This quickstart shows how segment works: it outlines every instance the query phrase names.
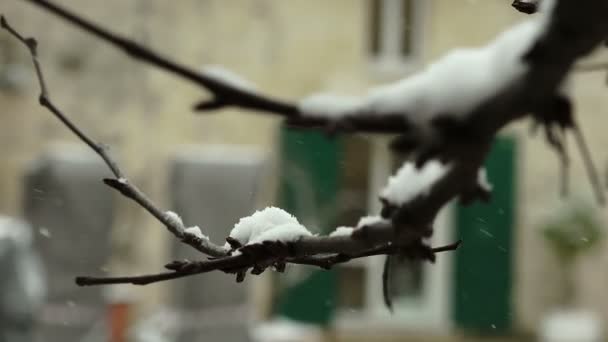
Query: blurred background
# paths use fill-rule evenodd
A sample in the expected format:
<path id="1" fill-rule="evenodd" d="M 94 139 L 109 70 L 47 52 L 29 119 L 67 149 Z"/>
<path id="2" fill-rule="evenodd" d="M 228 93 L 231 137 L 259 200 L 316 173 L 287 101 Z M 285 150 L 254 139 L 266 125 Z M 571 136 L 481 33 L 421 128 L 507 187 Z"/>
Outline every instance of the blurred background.
<path id="1" fill-rule="evenodd" d="M 450 204 L 438 218 L 433 243 L 437 245 L 462 239 L 466 242 L 458 252 L 440 255 L 435 265 L 399 262 L 390 285 L 395 297 L 395 312 L 391 315 L 382 303 L 381 287 L 382 257 L 343 264 L 330 272 L 291 266 L 283 276 L 269 272 L 236 285 L 233 276 L 216 273 L 148 286 L 77 287 L 72 280 L 77 275 L 125 275 L 157 272 L 171 259 L 201 257 L 175 241 L 166 229 L 136 205 L 103 186 L 99 179 L 109 175 L 103 163 L 37 103 L 38 88 L 28 54 L 6 32 L 0 33 L 0 271 L 0 341 L 572 341 L 603 341 L 608 314 L 605 286 L 608 282 L 608 253 L 604 236 L 606 209 L 595 204 L 589 183 L 573 145 L 569 197 L 560 198 L 559 161 L 540 136 L 530 137 L 528 121 L 508 127 L 497 140 L 486 164 L 494 191 L 492 202 L 465 207 Z M 270 115 L 227 110 L 210 115 L 194 115 L 189 108 L 207 94 L 191 84 L 138 62 L 23 1 L 3 0 L 0 10 L 21 33 L 39 39 L 41 59 L 54 102 L 94 139 L 107 144 L 132 180 L 162 207 L 180 213 L 186 225 L 198 225 L 215 241 L 220 243 L 238 219 L 268 205 L 280 205 L 317 233 L 356 222 L 360 216 L 380 210 L 376 194 L 402 160 L 387 151 L 387 136 L 351 135 L 330 139 L 318 133 L 287 128 Z M 513 10 L 507 0 L 182 0 L 173 2 L 158 0 L 56 0 L 73 11 L 190 66 L 222 65 L 253 81 L 263 92 L 294 100 L 320 90 L 360 95 L 369 87 L 405 77 L 455 47 L 481 45 L 526 16 Z M 572 83 L 577 113 L 605 181 L 608 162 L 606 72 L 587 70 L 608 57 L 602 50 L 577 66 Z"/>

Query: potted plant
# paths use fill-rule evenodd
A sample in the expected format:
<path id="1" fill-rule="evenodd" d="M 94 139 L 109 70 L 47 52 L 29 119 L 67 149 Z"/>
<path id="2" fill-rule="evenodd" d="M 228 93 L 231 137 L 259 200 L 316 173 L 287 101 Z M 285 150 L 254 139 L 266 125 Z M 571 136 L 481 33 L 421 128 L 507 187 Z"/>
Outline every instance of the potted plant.
<path id="1" fill-rule="evenodd" d="M 577 280 L 574 273 L 576 269 L 576 263 L 580 256 L 588 252 L 601 242 L 604 236 L 603 227 L 596 217 L 594 210 L 587 206 L 578 204 L 569 206 L 565 210 L 561 210 L 558 216 L 550 220 L 541 227 L 541 231 L 549 247 L 553 252 L 559 263 L 561 294 L 558 308 L 546 316 L 543 320 L 540 333 L 541 341 L 548 342 L 574 341 L 585 342 L 598 342 L 602 340 L 601 322 L 595 313 L 577 305 Z"/>

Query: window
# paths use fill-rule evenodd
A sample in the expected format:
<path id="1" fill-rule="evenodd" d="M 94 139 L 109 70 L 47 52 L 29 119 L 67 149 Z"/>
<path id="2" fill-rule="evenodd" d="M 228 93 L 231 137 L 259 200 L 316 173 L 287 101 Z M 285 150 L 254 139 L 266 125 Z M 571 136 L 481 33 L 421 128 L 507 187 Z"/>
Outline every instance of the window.
<path id="1" fill-rule="evenodd" d="M 390 284 L 395 312 L 391 315 L 384 305 L 382 294 L 382 271 L 385 258 L 382 256 L 356 260 L 338 267 L 338 292 L 341 296 L 338 301 L 338 313 L 336 319 L 336 328 L 354 333 L 367 334 L 383 329 L 387 331 L 410 330 L 431 331 L 438 334 L 448 331 L 451 327 L 451 293 L 452 289 L 451 270 L 452 255 L 447 253 L 439 256 L 436 264 L 395 259 Z M 358 176 L 367 179 L 368 185 L 366 192 L 368 199 L 367 213 L 377 213 L 381 208 L 376 195 L 385 184 L 387 179 L 401 164 L 404 160 L 402 156 L 392 154 L 386 147 L 387 139 L 375 137 L 368 140 L 368 171 Z M 441 245 L 453 242 L 450 214 L 451 208 L 445 208 L 435 222 L 435 233 L 430 243 L 434 245 Z"/>
<path id="2" fill-rule="evenodd" d="M 418 56 L 418 44 L 420 33 L 421 8 L 424 4 L 416 0 L 369 0 L 369 26 L 368 45 L 370 57 L 373 63 L 383 65 L 403 65 L 410 62 Z"/>

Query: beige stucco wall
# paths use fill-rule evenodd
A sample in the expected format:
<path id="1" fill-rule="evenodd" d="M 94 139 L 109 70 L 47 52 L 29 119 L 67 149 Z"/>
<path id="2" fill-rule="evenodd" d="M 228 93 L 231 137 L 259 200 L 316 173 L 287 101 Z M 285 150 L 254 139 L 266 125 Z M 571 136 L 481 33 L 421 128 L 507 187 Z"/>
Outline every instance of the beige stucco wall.
<path id="1" fill-rule="evenodd" d="M 365 53 L 365 0 L 230 0 L 182 0 L 175 2 L 156 0 L 122 1 L 65 0 L 60 2 L 116 31 L 135 38 L 188 65 L 222 64 L 254 81 L 261 89 L 285 98 L 297 98 L 314 91 L 329 89 L 355 93 L 384 78 L 370 70 Z M 245 114 L 230 110 L 214 115 L 196 116 L 189 107 L 203 95 L 200 89 L 174 77 L 129 60 L 118 52 L 23 2 L 11 2 L 2 8 L 8 19 L 24 33 L 35 35 L 40 41 L 41 56 L 54 101 L 97 140 L 108 143 L 121 159 L 128 174 L 153 198 L 165 206 L 165 167 L 168 157 L 183 144 L 227 143 L 254 145 L 274 155 L 278 121 L 270 116 Z M 522 329 L 533 330 L 545 310 L 550 307 L 555 289 L 555 265 L 534 228 L 558 202 L 556 158 L 540 138 L 528 139 L 525 124 L 508 130 L 521 137 L 520 174 L 516 257 L 515 316 Z M 19 215 L 22 170 L 52 141 L 76 141 L 73 137 L 36 103 L 36 85 L 32 81 L 21 94 L 15 95 L 0 93 L 0 156 L 0 212 Z M 511 10 L 505 0 L 427 0 L 426 18 L 423 22 L 423 59 L 429 61 L 457 46 L 482 44 L 502 29 L 526 17 Z M 124 199 L 119 199 L 121 207 L 117 252 L 127 271 L 156 270 L 166 259 L 164 249 L 169 237 L 154 220 Z M 597 159 L 603 167 L 608 156 L 606 128 L 608 117 L 601 112 L 606 105 L 603 73 L 576 75 L 574 86 L 581 122 Z M 583 294 L 581 301 L 608 316 L 608 301 L 603 300 L 602 284 L 607 283 L 608 252 L 603 249 L 599 257 L 587 258 L 580 271 Z M 584 198 L 591 194 L 575 151 L 571 188 Z M 131 228 L 147 235 L 146 244 L 130 245 Z M 74 59 L 82 64 L 76 71 L 61 66 Z M 145 290 L 159 295 L 163 286 L 151 286 Z M 28 61 L 23 52 L 21 61 Z"/>

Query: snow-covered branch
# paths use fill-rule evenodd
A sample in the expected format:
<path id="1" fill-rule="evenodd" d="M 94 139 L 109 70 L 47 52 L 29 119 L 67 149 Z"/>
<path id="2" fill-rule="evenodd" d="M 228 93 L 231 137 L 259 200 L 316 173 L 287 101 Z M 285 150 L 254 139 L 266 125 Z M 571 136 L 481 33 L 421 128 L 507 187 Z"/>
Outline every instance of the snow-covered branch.
<path id="1" fill-rule="evenodd" d="M 267 267 L 272 267 L 281 272 L 285 269 L 286 263 L 314 266 L 329 269 L 337 264 L 347 262 L 353 259 L 377 255 L 401 254 L 413 259 L 434 261 L 436 253 L 455 250 L 459 247 L 460 242 L 440 247 L 433 248 L 426 246 L 416 235 L 399 240 L 394 239 L 394 230 L 388 221 L 380 217 L 363 217 L 356 227 L 340 227 L 327 236 L 318 236 L 313 234 L 288 213 L 279 208 L 269 207 L 241 219 L 232 230 L 226 247 L 232 249 L 229 256 L 203 261 L 174 261 L 164 266 L 172 272 L 140 276 L 126 277 L 77 277 L 76 282 L 82 286 L 124 283 L 142 285 L 214 271 L 220 271 L 236 274 L 237 281 L 242 281 L 248 269 L 254 274 L 261 274 Z"/>
<path id="2" fill-rule="evenodd" d="M 257 274 L 272 266 L 280 270 L 289 262 L 327 267 L 353 258 L 379 254 L 402 254 L 433 261 L 435 252 L 451 248 L 432 249 L 422 241 L 432 234 L 432 225 L 439 210 L 452 200 L 458 198 L 464 202 L 487 198 L 491 189 L 482 166 L 497 132 L 505 125 L 528 116 L 545 127 L 547 139 L 558 151 L 564 142 L 555 129 L 574 131 L 580 146 L 585 146 L 573 116 L 568 94 L 561 91 L 562 85 L 576 61 L 590 52 L 604 40 L 608 32 L 608 3 L 604 0 L 543 0 L 536 15 L 504 32 L 485 46 L 455 50 L 418 73 L 398 82 L 372 89 L 363 97 L 337 96 L 330 94 L 315 94 L 294 103 L 265 95 L 243 79 L 216 67 L 199 72 L 174 62 L 147 48 L 96 25 L 46 0 L 28 0 L 137 59 L 199 85 L 210 93 L 211 97 L 195 106 L 197 110 L 211 110 L 231 106 L 279 115 L 286 118 L 290 124 L 327 130 L 332 132 L 347 131 L 387 132 L 399 134 L 390 147 L 400 152 L 414 153 L 414 160 L 406 162 L 390 180 L 380 195 L 383 205 L 382 216 L 364 220 L 356 227 L 339 227 L 330 236 L 316 236 L 289 214 L 273 207 L 241 220 L 229 235 L 225 246 L 214 245 L 197 226 L 187 228 L 176 214 L 160 210 L 125 178 L 102 146 L 93 142 L 49 101 L 35 53 L 35 40 L 22 38 L 3 21 L 3 26 L 29 47 L 42 85 L 41 103 L 104 159 L 117 178 L 104 181 L 142 206 L 163 223 L 177 237 L 216 259 L 193 262 L 175 262 L 166 266 L 171 272 L 148 276 L 113 278 L 78 278 L 78 284 L 85 285 L 127 282 L 142 284 L 216 270 L 237 274 L 237 280 L 242 280 L 247 269 Z M 592 167 L 588 167 L 599 200 L 603 201 L 604 195 Z M 587 148 L 581 148 L 587 160 L 591 160 Z"/>
<path id="3" fill-rule="evenodd" d="M 271 207 L 243 218 L 236 224 L 226 239 L 226 245 L 222 247 L 211 242 L 198 226 L 187 227 L 177 213 L 170 211 L 162 211 L 136 187 L 129 182 L 119 166 L 110 155 L 106 146 L 95 142 L 63 113 L 50 99 L 42 69 L 38 60 L 35 39 L 22 37 L 2 16 L 0 20 L 2 26 L 29 49 L 33 61 L 40 86 L 40 104 L 46 108 L 106 162 L 115 177 L 111 179 L 104 179 L 104 183 L 118 191 L 126 197 L 133 200 L 164 224 L 178 239 L 214 259 L 206 261 L 188 262 L 174 261 L 166 266 L 171 272 L 148 276 L 99 278 L 89 277 L 77 277 L 76 282 L 80 285 L 88 285 L 121 283 L 146 284 L 216 270 L 237 274 L 237 281 L 244 279 L 245 272 L 251 269 L 256 274 L 263 272 L 266 268 L 272 266 L 279 270 L 284 269 L 286 263 L 311 265 L 324 268 L 330 268 L 335 264 L 366 256 L 398 253 L 408 255 L 412 258 L 419 258 L 434 261 L 434 253 L 456 249 L 459 243 L 433 249 L 422 242 L 422 237 L 428 237 L 431 232 L 423 230 L 409 234 L 401 234 L 395 237 L 395 228 L 389 219 L 380 217 L 363 217 L 356 227 L 340 227 L 333 233 L 328 236 L 315 236 L 293 216 L 279 208 Z M 428 177 L 425 172 L 411 172 L 409 181 L 416 183 Z M 404 180 L 387 184 L 387 189 L 402 184 Z M 434 179 L 425 183 L 425 187 L 433 186 Z M 412 197 L 417 199 L 427 194 L 421 193 Z M 408 192 L 423 192 L 422 187 Z"/>
<path id="4" fill-rule="evenodd" d="M 606 16 L 606 4 L 599 0 L 568 1 L 550 0 L 539 1 L 531 0 L 515 2 L 532 7 L 539 12 L 528 20 L 507 30 L 487 45 L 476 48 L 455 50 L 417 74 L 393 84 L 375 88 L 362 98 L 317 93 L 294 104 L 265 95 L 237 76 L 222 69 L 212 68 L 199 72 L 170 60 L 147 48 L 98 26 L 46 0 L 28 0 L 102 40 L 124 51 L 130 56 L 195 83 L 211 93 L 211 97 L 195 106 L 200 110 L 211 110 L 232 106 L 284 116 L 291 125 L 321 129 L 331 132 L 346 131 L 387 132 L 400 134 L 391 146 L 399 151 L 416 152 L 419 165 L 432 158 L 446 161 L 466 155 L 468 150 L 491 143 L 497 131 L 512 121 L 525 117 L 530 117 L 540 122 L 551 132 L 556 125 L 565 128 L 577 127 L 569 112 L 554 113 L 559 104 L 570 101 L 557 91 L 576 60 L 588 53 L 606 37 L 606 24 L 602 21 Z M 548 131 L 547 135 L 552 146 L 560 148 L 559 136 Z M 592 180 L 598 199 L 603 202 L 603 196 L 598 189 L 597 177 L 593 176 Z M 588 167 L 590 175 L 596 174 Z"/>

